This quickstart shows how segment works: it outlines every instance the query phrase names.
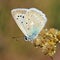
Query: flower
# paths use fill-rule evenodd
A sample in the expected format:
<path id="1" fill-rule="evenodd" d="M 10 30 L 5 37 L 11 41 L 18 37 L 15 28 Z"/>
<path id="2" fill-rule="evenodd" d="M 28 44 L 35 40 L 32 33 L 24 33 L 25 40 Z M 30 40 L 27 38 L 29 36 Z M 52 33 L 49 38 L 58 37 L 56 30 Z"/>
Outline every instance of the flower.
<path id="1" fill-rule="evenodd" d="M 33 42 L 33 43 L 35 47 L 39 47 L 43 50 L 41 51 L 46 55 L 48 55 L 52 57 L 56 52 L 56 49 L 57 43 L 60 43 L 60 31 L 56 30 L 58 29 L 50 28 L 52 29 L 43 29 L 38 36 Z"/>

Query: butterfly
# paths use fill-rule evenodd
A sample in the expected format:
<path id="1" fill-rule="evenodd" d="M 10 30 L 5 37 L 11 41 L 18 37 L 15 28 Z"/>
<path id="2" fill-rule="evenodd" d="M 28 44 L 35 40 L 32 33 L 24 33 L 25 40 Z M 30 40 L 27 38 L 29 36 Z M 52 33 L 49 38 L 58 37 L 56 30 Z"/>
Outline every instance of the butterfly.
<path id="1" fill-rule="evenodd" d="M 47 19 L 44 13 L 41 11 L 35 8 L 28 8 L 30 9 L 24 8 L 15 8 L 17 9 L 12 9 L 11 11 L 12 17 L 13 15 L 14 20 L 18 26 L 25 36 L 25 39 L 28 41 L 32 41 L 36 38 L 37 38 L 38 35 L 41 31 L 45 25 L 47 21 Z"/>

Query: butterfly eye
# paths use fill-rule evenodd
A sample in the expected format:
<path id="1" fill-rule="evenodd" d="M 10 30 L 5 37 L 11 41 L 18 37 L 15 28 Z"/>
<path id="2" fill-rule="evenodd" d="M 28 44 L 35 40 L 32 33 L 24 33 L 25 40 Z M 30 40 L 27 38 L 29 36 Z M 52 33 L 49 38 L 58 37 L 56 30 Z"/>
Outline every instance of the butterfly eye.
<path id="1" fill-rule="evenodd" d="M 27 41 L 27 37 L 25 36 L 24 35 L 24 40 Z"/>

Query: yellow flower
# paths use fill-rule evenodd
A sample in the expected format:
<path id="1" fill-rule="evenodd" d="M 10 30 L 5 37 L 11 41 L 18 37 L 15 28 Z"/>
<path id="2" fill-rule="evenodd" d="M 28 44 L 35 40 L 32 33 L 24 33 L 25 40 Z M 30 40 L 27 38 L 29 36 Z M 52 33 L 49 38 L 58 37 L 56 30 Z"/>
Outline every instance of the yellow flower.
<path id="1" fill-rule="evenodd" d="M 43 53 L 47 55 L 52 56 L 56 53 L 56 47 L 57 43 L 60 43 L 60 31 L 56 30 L 58 29 L 50 28 L 52 29 L 47 30 L 49 29 L 43 29 L 38 36 L 33 42 L 33 44 L 37 47 L 41 47 Z"/>

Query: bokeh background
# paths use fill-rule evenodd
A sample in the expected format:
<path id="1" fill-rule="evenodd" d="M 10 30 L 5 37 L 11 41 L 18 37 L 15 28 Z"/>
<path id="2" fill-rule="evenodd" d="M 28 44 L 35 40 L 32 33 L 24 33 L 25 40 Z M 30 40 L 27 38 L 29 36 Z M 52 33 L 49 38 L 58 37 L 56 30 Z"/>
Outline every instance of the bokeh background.
<path id="1" fill-rule="evenodd" d="M 41 53 L 41 49 L 40 48 L 36 48 L 29 42 L 24 41 L 23 35 L 19 28 L 17 26 L 14 20 L 11 15 L 11 10 L 15 8 L 29 8 L 34 7 L 43 11 L 46 15 L 48 20 L 46 25 L 45 28 L 49 28 L 47 29 L 52 28 L 53 28 L 53 27 L 57 29 L 60 29 L 60 0 L 0 0 L 0 60 L 50 60 L 52 59 L 48 56 L 43 55 L 43 53 Z M 60 48 L 58 44 L 57 51 L 57 52 L 54 56 L 54 60 L 60 60 Z M 17 41 L 16 38 L 13 37 L 17 37 Z M 21 38 L 18 38 L 19 37 Z"/>

